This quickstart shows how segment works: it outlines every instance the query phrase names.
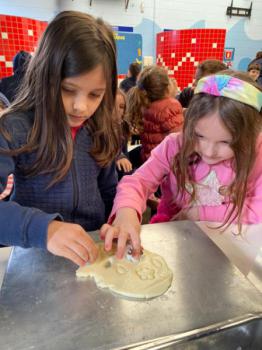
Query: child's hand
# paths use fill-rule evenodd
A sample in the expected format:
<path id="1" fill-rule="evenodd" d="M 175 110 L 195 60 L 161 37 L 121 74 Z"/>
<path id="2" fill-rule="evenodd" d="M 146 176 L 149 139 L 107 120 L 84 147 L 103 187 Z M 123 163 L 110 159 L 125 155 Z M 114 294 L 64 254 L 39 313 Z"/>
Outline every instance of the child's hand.
<path id="1" fill-rule="evenodd" d="M 109 252 L 112 248 L 112 244 L 113 240 L 117 238 L 117 250 L 116 257 L 120 259 L 124 256 L 126 249 L 126 244 L 131 242 L 133 249 L 133 254 L 134 258 L 139 258 L 141 253 L 141 247 L 140 232 L 141 226 L 138 217 L 137 213 L 134 209 L 128 208 L 122 208 L 117 211 L 115 219 L 112 225 L 106 224 L 103 225 L 100 230 L 100 238 L 105 240 L 105 250 Z"/>
<path id="2" fill-rule="evenodd" d="M 92 263 L 96 260 L 98 253 L 98 249 L 95 243 L 92 239 L 80 225 L 69 223 L 62 222 L 54 220 L 50 222 L 48 227 L 47 244 L 47 249 L 53 254 L 67 258 L 75 263 L 80 266 L 84 265 L 88 261 Z"/>
<path id="3" fill-rule="evenodd" d="M 126 158 L 122 158 L 116 161 L 116 165 L 119 171 L 123 170 L 125 172 L 130 172 L 132 169 L 132 163 Z"/>

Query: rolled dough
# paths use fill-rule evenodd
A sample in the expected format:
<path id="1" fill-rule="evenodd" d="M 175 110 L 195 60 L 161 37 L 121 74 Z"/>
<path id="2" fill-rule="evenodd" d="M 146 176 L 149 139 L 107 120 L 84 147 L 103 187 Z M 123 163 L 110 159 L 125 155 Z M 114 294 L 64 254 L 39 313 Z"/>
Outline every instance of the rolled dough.
<path id="1" fill-rule="evenodd" d="M 92 264 L 87 264 L 76 271 L 77 277 L 82 278 L 93 277 L 98 287 L 103 288 L 107 288 L 111 291 L 125 297 L 139 299 L 149 299 L 161 295 L 168 289 L 172 282 L 173 274 L 162 257 L 152 252 L 145 250 L 139 261 L 130 261 L 127 256 L 120 260 L 115 258 L 116 245 L 110 252 L 105 252 L 103 243 L 98 243 L 99 251 L 97 260 Z"/>

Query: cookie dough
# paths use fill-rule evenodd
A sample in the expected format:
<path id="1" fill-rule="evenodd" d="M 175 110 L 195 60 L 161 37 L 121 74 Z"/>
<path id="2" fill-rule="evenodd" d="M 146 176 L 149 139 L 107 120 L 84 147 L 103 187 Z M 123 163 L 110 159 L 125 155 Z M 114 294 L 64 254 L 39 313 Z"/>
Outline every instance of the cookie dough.
<path id="1" fill-rule="evenodd" d="M 115 258 L 116 245 L 110 252 L 105 252 L 103 243 L 98 243 L 99 253 L 97 260 L 92 264 L 87 264 L 76 271 L 77 277 L 82 278 L 93 277 L 98 287 L 102 288 L 106 288 L 115 293 L 129 298 L 142 299 L 149 299 L 163 294 L 171 285 L 173 274 L 162 257 L 152 252 L 145 250 L 139 261 L 133 260 L 128 254 L 121 260 Z"/>

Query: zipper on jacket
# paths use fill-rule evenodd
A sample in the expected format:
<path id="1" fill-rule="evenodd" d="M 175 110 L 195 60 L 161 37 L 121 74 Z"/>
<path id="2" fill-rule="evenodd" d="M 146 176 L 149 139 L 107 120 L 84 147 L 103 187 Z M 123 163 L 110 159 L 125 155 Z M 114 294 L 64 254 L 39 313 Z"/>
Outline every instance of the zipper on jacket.
<path id="1" fill-rule="evenodd" d="M 73 210 L 71 214 L 71 216 L 74 222 L 75 216 L 75 214 L 78 206 L 79 196 L 79 191 L 77 181 L 77 176 L 76 178 L 77 173 L 76 172 L 75 161 L 73 158 L 72 163 L 72 173 L 73 191 Z"/>

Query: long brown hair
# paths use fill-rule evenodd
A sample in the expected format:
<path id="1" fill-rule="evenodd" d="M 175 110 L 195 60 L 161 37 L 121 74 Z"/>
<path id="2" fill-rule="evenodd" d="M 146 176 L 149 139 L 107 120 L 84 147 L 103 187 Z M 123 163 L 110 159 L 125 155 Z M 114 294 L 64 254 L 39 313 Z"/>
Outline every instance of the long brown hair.
<path id="1" fill-rule="evenodd" d="M 62 179 L 69 170 L 73 155 L 73 143 L 62 100 L 61 91 L 61 82 L 64 78 L 76 76 L 92 70 L 100 64 L 103 68 L 106 81 L 106 92 L 100 105 L 92 117 L 85 122 L 85 126 L 90 132 L 93 141 L 90 153 L 100 166 L 106 166 L 114 159 L 119 147 L 119 141 L 115 131 L 112 115 L 117 86 L 116 49 L 112 31 L 110 27 L 101 20 L 80 12 L 72 11 L 65 11 L 58 14 L 49 24 L 44 32 L 35 54 L 31 60 L 18 96 L 16 100 L 1 119 L 2 122 L 12 113 L 33 110 L 34 114 L 34 121 L 32 129 L 28 136 L 28 142 L 20 148 L 11 151 L 7 154 L 15 156 L 25 152 L 36 152 L 35 163 L 24 172 L 29 176 L 42 173 L 53 172 L 54 176 L 51 185 Z M 1 122 L 0 130 L 6 137 L 10 137 Z"/>
<path id="2" fill-rule="evenodd" d="M 196 193 L 193 167 L 200 159 L 199 155 L 194 151 L 196 142 L 195 129 L 196 123 L 203 117 L 211 113 L 218 111 L 219 115 L 225 126 L 232 136 L 232 140 L 231 147 L 234 153 L 234 158 L 232 161 L 232 166 L 236 174 L 235 178 L 229 187 L 220 189 L 230 200 L 233 205 L 226 216 L 222 226 L 227 226 L 236 219 L 240 229 L 241 225 L 241 215 L 248 186 L 248 179 L 256 158 L 256 144 L 257 138 L 262 129 L 262 113 L 250 106 L 230 98 L 213 96 L 205 93 L 201 93 L 194 96 L 186 112 L 183 130 L 183 138 L 181 150 L 174 158 L 174 171 L 177 181 L 179 192 L 181 194 L 188 192 L 187 187 L 188 182 L 192 185 L 193 191 L 191 194 L 191 201 L 195 199 Z M 260 90 L 259 86 L 250 79 L 246 73 L 236 72 L 225 70 L 218 74 L 226 74 L 243 80 L 251 84 Z"/>
<path id="3" fill-rule="evenodd" d="M 127 97 L 127 117 L 131 124 L 133 128 L 141 132 L 143 129 L 143 122 L 142 120 L 143 108 L 148 108 L 152 102 L 165 98 L 167 95 L 170 82 L 167 72 L 161 67 L 157 66 L 147 66 L 142 72 L 139 78 L 136 86 L 129 90 Z"/>

